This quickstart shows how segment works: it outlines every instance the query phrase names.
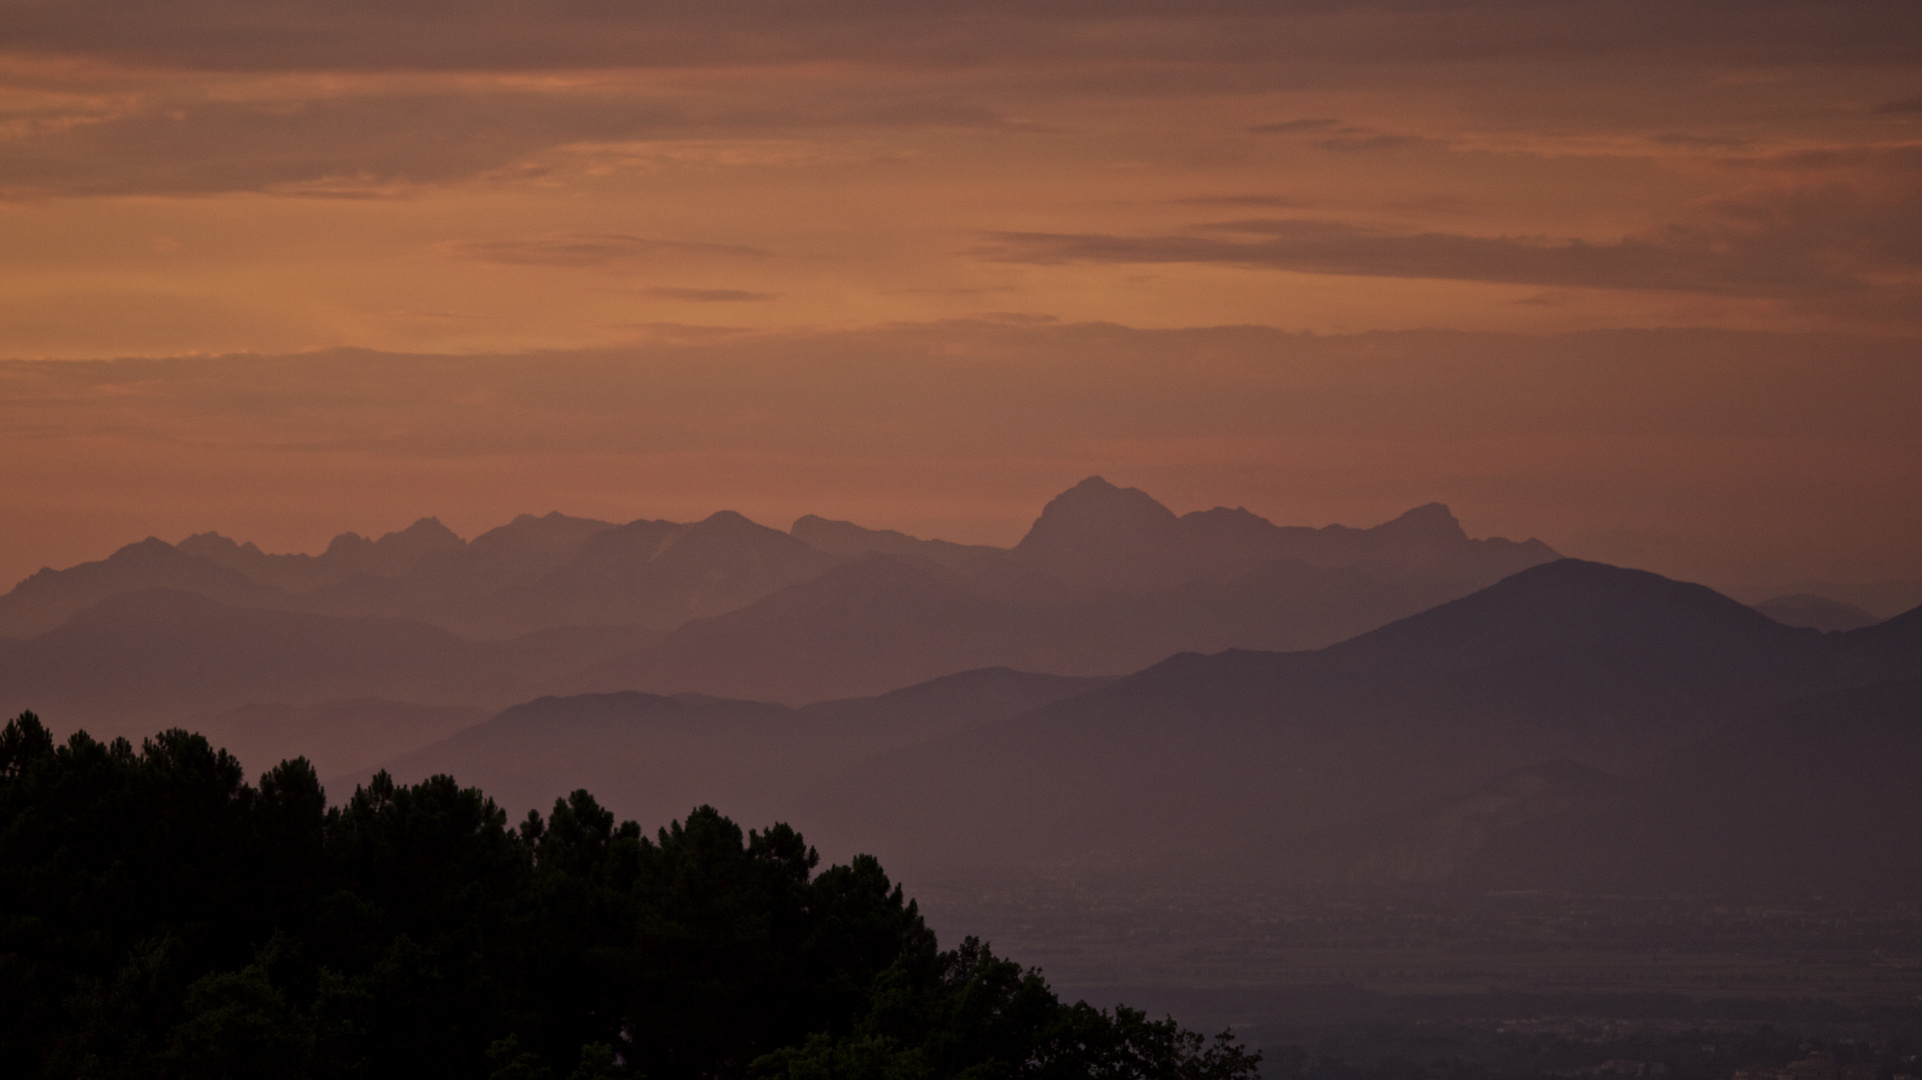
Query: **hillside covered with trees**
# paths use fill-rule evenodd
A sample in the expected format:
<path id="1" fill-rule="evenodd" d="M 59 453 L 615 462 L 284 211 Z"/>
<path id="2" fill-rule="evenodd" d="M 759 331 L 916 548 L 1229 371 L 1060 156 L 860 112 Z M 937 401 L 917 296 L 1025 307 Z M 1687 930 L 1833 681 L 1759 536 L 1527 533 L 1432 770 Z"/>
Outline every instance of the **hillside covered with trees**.
<path id="1" fill-rule="evenodd" d="M 171 729 L 135 748 L 78 734 L 59 744 L 31 712 L 0 731 L 0 1056 L 13 1076 L 160 1077 L 472 1077 L 499 1080 L 716 1077 L 770 1080 L 1108 1077 L 1253 1080 L 1257 1059 L 1224 1034 L 1212 1040 L 1133 1010 L 1063 1003 L 1039 976 L 970 939 L 944 952 L 916 909 L 870 856 L 822 869 L 814 851 L 786 824 L 749 832 L 706 806 L 649 839 L 580 791 L 514 826 L 487 796 L 441 775 L 409 788 L 381 775 L 332 808 L 304 758 L 281 763 L 249 786 L 237 761 L 196 734 Z"/>

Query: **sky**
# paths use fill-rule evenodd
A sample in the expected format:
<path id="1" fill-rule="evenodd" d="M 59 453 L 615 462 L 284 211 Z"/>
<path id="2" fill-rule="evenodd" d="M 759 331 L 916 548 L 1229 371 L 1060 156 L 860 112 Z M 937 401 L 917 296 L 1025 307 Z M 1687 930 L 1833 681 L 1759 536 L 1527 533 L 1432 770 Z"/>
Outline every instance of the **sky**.
<path id="1" fill-rule="evenodd" d="M 0 0 L 0 579 L 102 556 L 129 540 L 215 529 L 275 550 L 315 550 L 345 528 L 376 534 L 432 513 L 467 536 L 525 511 L 690 519 L 727 506 L 778 527 L 807 511 L 961 540 L 1012 544 L 1047 497 L 1091 473 L 1143 487 L 1179 511 L 1240 504 L 1284 524 L 1371 524 L 1439 498 L 1477 535 L 1539 536 L 1563 550 L 1742 589 L 1795 580 L 1922 579 L 1922 354 L 1922 10 L 1912 3 L 1377 2 L 645 2 L 641 0 L 193 0 L 139 6 L 92 0 Z"/>

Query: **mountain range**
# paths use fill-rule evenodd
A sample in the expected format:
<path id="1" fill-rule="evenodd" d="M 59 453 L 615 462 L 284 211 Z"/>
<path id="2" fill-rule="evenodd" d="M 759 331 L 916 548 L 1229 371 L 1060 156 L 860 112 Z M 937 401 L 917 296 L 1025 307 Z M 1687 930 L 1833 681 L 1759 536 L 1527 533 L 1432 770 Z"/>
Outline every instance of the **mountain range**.
<path id="1" fill-rule="evenodd" d="M 0 660 L 0 706 L 41 708 L 54 722 L 123 728 L 252 703 L 310 707 L 332 700 L 383 698 L 423 705 L 505 705 L 542 693 L 634 690 L 663 694 L 695 693 L 793 703 L 871 695 L 967 669 L 1001 666 L 1083 676 L 1123 674 L 1181 650 L 1306 648 L 1329 643 L 1471 591 L 1556 554 L 1538 541 L 1470 540 L 1446 508 L 1431 504 L 1373 529 L 1278 527 L 1242 509 L 1174 515 L 1144 493 L 1090 478 L 1049 502 L 1023 542 L 1010 549 L 953 544 L 806 516 L 784 533 L 725 510 L 693 523 L 641 520 L 622 525 L 560 515 L 524 516 L 465 542 L 431 518 L 373 541 L 343 533 L 321 555 L 277 555 L 206 532 L 172 545 L 151 537 L 97 562 L 37 573 L 0 598 L 0 636 L 20 643 Z"/>
<path id="2" fill-rule="evenodd" d="M 306 754 L 339 794 L 384 766 L 405 782 L 448 771 L 522 813 L 581 786 L 649 828 L 711 802 L 744 819 L 793 821 L 835 858 L 866 850 L 920 879 L 1023 872 L 1317 889 L 1910 893 L 1922 883 L 1912 832 L 1922 799 L 1922 607 L 1885 620 L 1816 595 L 1748 607 L 1702 586 L 1557 555 L 1538 541 L 1470 540 L 1443 506 L 1423 506 L 1374 529 L 1278 527 L 1240 509 L 1174 515 L 1145 494 L 1091 478 L 1051 501 L 1013 549 L 957 544 L 808 516 L 783 533 L 725 511 L 692 523 L 525 516 L 466 542 L 430 519 L 376 540 L 341 537 L 319 556 L 278 556 L 210 534 L 130 545 L 102 561 L 34 575 L 0 600 L 0 709 L 41 711 L 56 727 L 130 736 L 185 723 L 233 749 L 250 769 Z"/>
<path id="3" fill-rule="evenodd" d="M 871 728 L 896 732 L 892 747 L 821 722 L 838 708 L 886 716 L 885 698 L 804 709 L 702 698 L 608 695 L 540 700 L 391 763 L 404 779 L 449 770 L 534 807 L 582 784 L 647 822 L 711 796 L 804 823 L 830 852 L 873 851 L 911 875 L 952 878 L 1014 870 L 1279 887 L 1763 891 L 1773 888 L 1890 894 L 1922 884 L 1911 828 L 1922 816 L 1922 611 L 1843 634 L 1784 626 L 1706 588 L 1600 564 L 1563 560 L 1526 570 L 1474 594 L 1318 651 L 1184 654 L 1100 685 L 1037 684 L 1043 699 L 1022 710 L 1017 696 L 916 732 L 896 718 Z M 948 680 L 947 687 L 1018 677 L 992 671 Z M 936 683 L 899 694 L 940 695 Z"/>

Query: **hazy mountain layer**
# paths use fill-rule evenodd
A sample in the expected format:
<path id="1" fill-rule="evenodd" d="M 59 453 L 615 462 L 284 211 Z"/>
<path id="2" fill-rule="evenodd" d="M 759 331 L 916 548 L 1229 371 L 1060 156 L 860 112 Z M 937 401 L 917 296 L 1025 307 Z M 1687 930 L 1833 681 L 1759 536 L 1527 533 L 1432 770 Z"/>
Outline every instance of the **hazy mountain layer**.
<path id="1" fill-rule="evenodd" d="M 821 836 L 922 868 L 1019 863 L 1142 872 L 1186 865 L 1261 866 L 1263 875 L 1296 883 L 1328 879 L 1330 838 L 1365 839 L 1355 830 L 1419 804 L 1552 763 L 1569 762 L 1551 788 L 1594 769 L 1625 777 L 1651 774 L 1724 722 L 1809 695 L 1909 676 L 1922 669 L 1922 616 L 1842 635 L 1785 627 L 1704 588 L 1595 564 L 1564 561 L 1525 572 L 1481 593 L 1315 653 L 1180 656 L 1096 691 L 1015 718 L 870 760 L 820 788 L 803 810 Z"/>
<path id="2" fill-rule="evenodd" d="M 1194 582 L 1159 592 L 1047 592 L 1035 597 L 984 595 L 969 578 L 927 561 L 873 556 L 770 595 L 740 610 L 683 625 L 659 642 L 586 670 L 575 686 L 580 692 L 637 689 L 660 693 L 691 692 L 799 704 L 831 697 L 870 694 L 955 671 L 991 665 L 1090 676 L 1123 674 L 1180 651 L 1218 651 L 1233 647 L 1296 650 L 1322 646 L 1460 595 L 1462 586 L 1442 581 L 1382 582 L 1351 568 L 1318 568 L 1295 562 L 1264 564 L 1226 583 Z"/>
<path id="3" fill-rule="evenodd" d="M 1241 509 L 1176 516 L 1144 493 L 1090 478 L 1049 503 L 1027 538 L 1013 550 L 953 544 L 806 516 L 785 534 L 724 511 L 694 523 L 643 520 L 621 525 L 554 514 L 522 517 L 465 543 L 431 518 L 373 541 L 343 533 L 320 555 L 274 555 L 211 533 L 171 546 L 152 538 L 98 562 L 36 574 L 0 600 L 0 636 L 30 639 L 31 672 L 0 660 L 0 689 L 30 694 L 20 702 L 63 724 L 57 705 L 92 723 L 111 707 L 134 719 L 266 701 L 305 706 L 333 698 L 372 696 L 430 704 L 503 703 L 504 688 L 704 694 L 792 703 L 874 694 L 962 670 L 996 666 L 1093 676 L 1133 671 L 1180 651 L 1317 648 L 1427 608 L 1554 556 L 1542 543 L 1468 539 L 1445 508 L 1431 504 L 1373 529 L 1278 527 Z M 264 654 L 242 633 L 139 642 L 139 633 L 172 633 L 166 620 L 134 619 L 107 635 L 99 622 L 68 634 L 68 621 L 115 598 L 158 588 L 200 596 L 229 608 L 331 617 L 401 619 L 415 628 L 386 660 L 329 643 L 315 653 Z M 619 656 L 595 644 L 569 656 L 505 645 L 507 639 L 569 627 L 623 627 L 670 632 L 647 648 L 648 633 L 587 631 L 593 642 L 628 642 Z M 164 667 L 149 689 L 87 673 Z M 492 657 L 468 678 L 435 652 Z M 426 634 L 427 627 L 500 644 L 490 652 Z M 185 669 L 211 673 L 198 683 L 172 677 Z"/>
<path id="4" fill-rule="evenodd" d="M 293 602 L 291 597 L 230 567 L 222 566 L 152 538 L 122 548 L 104 560 L 81 564 L 63 571 L 42 569 L 0 598 L 0 633 L 24 640 L 61 626 L 80 612 L 107 599 L 127 593 L 149 589 L 168 589 L 189 592 L 231 605 L 257 607 L 281 607 Z"/>
<path id="5" fill-rule="evenodd" d="M 1883 620 L 1859 607 L 1815 594 L 1801 593 L 1766 600 L 1753 605 L 1758 611 L 1785 625 L 1811 628 L 1826 631 L 1848 631 L 1872 625 Z"/>
<path id="6" fill-rule="evenodd" d="M 1462 593 L 1555 556 L 1539 541 L 1469 540 L 1445 508 L 1432 504 L 1374 529 L 1278 527 L 1244 510 L 1214 510 L 1177 517 L 1145 494 L 1091 478 L 1049 503 L 1027 538 L 1013 550 L 926 540 L 805 515 L 785 534 L 725 511 L 691 524 L 643 520 L 623 525 L 559 515 L 523 516 L 465 543 L 431 517 L 374 540 L 342 533 L 319 556 L 271 554 L 214 533 L 195 534 L 165 553 L 157 539 L 132 546 L 101 562 L 38 573 L 0 600 L 0 634 L 31 637 L 110 595 L 145 588 L 176 588 L 247 606 L 283 607 L 329 614 L 405 616 L 467 633 L 500 636 L 563 625 L 636 624 L 664 629 L 745 606 L 778 589 L 812 579 L 836 564 L 879 554 L 921 562 L 958 574 L 967 589 L 989 599 L 1029 603 L 1092 591 L 1154 592 L 1194 583 L 1223 583 L 1276 560 L 1358 569 L 1381 581 L 1445 581 Z"/>
<path id="7" fill-rule="evenodd" d="M 357 698 L 307 706 L 256 704 L 184 717 L 179 726 L 207 737 L 210 742 L 233 753 L 251 776 L 293 757 L 306 757 L 321 777 L 372 771 L 380 762 L 420 749 L 488 719 L 493 711 L 475 706 L 427 706 L 374 698 Z"/>
<path id="8" fill-rule="evenodd" d="M 403 781 L 445 771 L 485 785 L 518 811 L 586 785 L 641 822 L 662 822 L 704 802 L 803 824 L 833 856 L 869 850 L 918 874 L 955 877 L 978 867 L 1260 883 L 1261 887 L 1363 888 L 1885 892 L 1922 884 L 1922 862 L 1906 853 L 1922 742 L 1922 610 L 1845 634 L 1789 627 L 1703 587 L 1573 559 L 1534 567 L 1478 592 L 1317 651 L 1182 653 L 1122 679 L 1093 681 L 988 668 L 884 694 L 805 706 L 634 691 L 532 700 L 475 725 L 483 706 L 568 681 L 580 660 L 659 657 L 662 672 L 732 657 L 744 673 L 788 647 L 792 679 L 845 653 L 893 671 L 948 646 L 939 638 L 870 633 L 902 611 L 936 611 L 963 643 L 1022 629 L 1023 614 L 967 591 L 963 576 L 927 561 L 870 557 L 730 615 L 697 622 L 637 654 L 618 631 L 572 630 L 479 644 L 416 622 L 230 608 L 191 594 L 157 591 L 114 598 L 5 653 L 0 697 L 103 730 L 136 733 L 193 712 L 251 764 L 300 751 L 326 761 L 338 796 L 384 755 Z M 1025 626 L 1033 649 L 1062 648 L 1057 624 Z M 1153 594 L 1106 593 L 1105 605 L 1156 603 Z M 466 708 L 422 709 L 417 701 L 456 701 Z M 1330 571 L 1290 564 L 1317 583 Z"/>
<path id="9" fill-rule="evenodd" d="M 859 759 L 1002 720 L 1100 685 L 1100 681 L 994 669 L 961 673 L 875 697 L 817 703 L 803 709 L 690 695 L 674 698 L 630 692 L 542 699 L 519 705 L 436 744 L 385 763 L 398 779 L 408 783 L 441 772 L 481 785 L 515 813 L 550 806 L 554 799 L 582 786 L 595 791 L 609 808 L 652 829 L 704 803 L 729 806 L 769 821 L 791 819 L 796 791 Z M 331 792 L 343 793 L 372 770 L 344 770 L 328 783 Z"/>
<path id="10" fill-rule="evenodd" d="M 241 543 L 212 532 L 191 535 L 177 545 L 179 550 L 236 570 L 257 581 L 297 593 L 339 583 L 359 575 L 390 577 L 405 574 L 430 555 L 460 550 L 465 542 L 434 518 L 423 518 L 406 529 L 371 540 L 352 532 L 336 535 L 321 555 L 263 553 L 253 542 Z"/>
<path id="11" fill-rule="evenodd" d="M 1137 488 L 1119 488 L 1093 476 L 1051 501 L 1011 555 L 1017 560 L 1082 589 L 1146 591 L 1197 581 L 1225 582 L 1267 562 L 1295 561 L 1314 566 L 1355 568 L 1384 579 L 1431 578 L 1468 582 L 1471 589 L 1557 557 L 1554 551 L 1540 541 L 1470 540 L 1446 507 L 1436 503 L 1418 508 L 1372 529 L 1280 527 L 1241 508 L 1218 508 L 1177 516 Z"/>
<path id="12" fill-rule="evenodd" d="M 804 823 L 831 853 L 873 851 L 917 873 L 951 878 L 982 868 L 1230 881 L 1270 888 L 1572 889 L 1731 892 L 1851 890 L 1866 894 L 1922 884 L 1922 863 L 1907 851 L 1922 738 L 1922 610 L 1849 634 L 1786 627 L 1708 589 L 1644 573 L 1567 559 L 1523 572 L 1475 594 L 1319 651 L 1185 654 L 1095 688 L 1043 677 L 979 671 L 869 700 L 793 708 L 738 701 L 626 693 L 536 701 L 397 762 L 405 777 L 452 769 L 534 806 L 580 783 L 594 786 L 646 821 L 713 800 Z M 906 575 L 914 565 L 885 559 L 877 576 Z"/>
<path id="13" fill-rule="evenodd" d="M 405 619 L 337 616 L 231 607 L 195 593 L 150 589 L 113 597 L 9 651 L 0 670 L 0 712 L 38 711 L 59 731 L 85 726 L 96 735 L 147 732 L 197 713 L 271 702 L 305 706 L 362 696 L 414 702 L 500 707 L 551 689 L 584 660 L 631 648 L 650 634 L 632 629 L 559 629 L 499 642 L 473 642 L 440 628 Z"/>

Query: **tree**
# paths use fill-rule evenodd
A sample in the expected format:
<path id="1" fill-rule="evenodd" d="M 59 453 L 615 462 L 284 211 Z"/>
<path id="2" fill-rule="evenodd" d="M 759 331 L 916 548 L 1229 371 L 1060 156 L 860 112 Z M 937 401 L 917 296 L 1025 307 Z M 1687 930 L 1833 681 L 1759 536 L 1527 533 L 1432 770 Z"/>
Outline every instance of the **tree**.
<path id="1" fill-rule="evenodd" d="M 185 730 L 103 745 L 80 732 L 60 745 L 30 712 L 0 729 L 0 1059 L 21 1076 L 385 1078 L 431 1075 L 518 1080 L 825 1078 L 1093 1077 L 1240 1080 L 1254 1076 L 1254 1057 L 1133 1011 L 1063 1004 L 1040 978 L 972 940 L 943 953 L 913 903 L 870 856 L 826 869 L 798 832 L 783 824 L 749 832 L 705 805 L 648 839 L 579 790 L 514 828 L 486 795 L 443 775 L 405 786 L 383 772 L 331 809 L 310 764 L 285 761 L 248 786 L 235 759 Z"/>

